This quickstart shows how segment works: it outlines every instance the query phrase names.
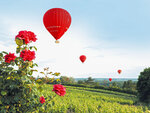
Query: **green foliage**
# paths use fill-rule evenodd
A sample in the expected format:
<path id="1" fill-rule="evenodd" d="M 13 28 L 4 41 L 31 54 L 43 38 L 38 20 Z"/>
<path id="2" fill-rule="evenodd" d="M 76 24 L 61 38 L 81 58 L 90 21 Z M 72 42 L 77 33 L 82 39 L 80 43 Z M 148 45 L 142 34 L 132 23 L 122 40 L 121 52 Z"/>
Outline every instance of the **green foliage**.
<path id="1" fill-rule="evenodd" d="M 117 87 L 117 83 L 116 82 L 112 82 L 112 86 L 115 87 Z"/>
<path id="2" fill-rule="evenodd" d="M 94 79 L 91 78 L 93 77 L 88 77 L 87 81 L 86 79 L 85 82 L 87 84 L 93 84 L 94 83 Z"/>
<path id="3" fill-rule="evenodd" d="M 84 81 L 82 80 L 78 80 L 78 82 L 76 83 L 80 84 L 84 84 Z"/>
<path id="4" fill-rule="evenodd" d="M 76 83 L 72 84 L 68 83 L 69 84 L 65 84 L 63 85 L 71 86 L 82 87 L 89 88 L 102 89 L 113 91 L 121 92 L 131 94 L 137 95 L 137 90 L 129 89 L 124 88 L 123 90 L 122 88 L 115 86 L 110 86 L 96 85 L 95 84 L 93 85 L 80 84 Z"/>
<path id="5" fill-rule="evenodd" d="M 60 80 L 62 84 L 75 83 L 75 79 L 72 77 L 62 76 L 61 75 Z"/>
<path id="6" fill-rule="evenodd" d="M 31 75 L 35 72 L 39 72 L 33 67 L 38 66 L 38 65 L 32 61 L 25 60 L 25 62 L 22 57 L 17 57 L 14 59 L 10 61 L 10 63 L 5 62 L 5 55 L 9 56 L 7 52 L 3 51 L 0 54 L 0 113 L 33 113 L 34 111 L 38 111 L 38 113 L 43 113 L 43 107 L 44 109 L 46 108 L 50 105 L 46 103 L 40 103 L 40 98 L 43 94 L 44 83 L 46 83 L 48 79 L 47 74 L 53 74 L 53 76 L 59 76 L 60 73 L 51 73 L 53 72 L 46 73 L 45 81 L 41 81 L 42 86 L 35 83 L 35 78 Z M 16 49 L 16 53 L 19 54 L 18 56 L 20 56 L 20 54 L 23 50 L 32 50 L 32 49 L 36 50 L 38 49 L 34 46 L 29 46 L 29 45 L 24 43 L 24 41 L 17 38 L 16 40 L 16 44 L 18 45 Z M 51 96 L 49 96 L 45 95 L 45 99 L 46 101 L 50 101 L 51 98 L 52 100 Z"/>
<path id="7" fill-rule="evenodd" d="M 150 104 L 150 67 L 145 69 L 144 70 L 144 71 L 140 73 L 140 75 L 138 79 L 137 85 L 138 95 L 139 101 L 149 104 Z"/>
<path id="8" fill-rule="evenodd" d="M 34 87 L 30 84 L 34 84 L 33 80 L 32 82 L 29 76 L 33 74 L 33 71 L 37 71 L 38 70 L 33 70 L 34 66 L 36 66 L 36 64 L 31 61 L 22 61 L 24 60 L 20 57 L 16 57 L 15 60 L 16 61 L 12 61 L 9 63 L 5 62 L 4 60 L 4 56 L 9 53 L 3 51 L 3 52 L 0 53 L 0 107 L 1 113 L 7 113 L 5 112 L 12 113 L 19 113 L 17 112 L 25 113 L 29 113 L 36 110 L 41 105 L 39 102 L 40 95 L 36 95 L 38 94 L 37 87 Z M 20 53 L 23 50 L 28 49 L 30 48 L 26 45 L 21 45 L 23 46 L 18 46 L 16 50 L 16 53 Z"/>
<path id="9" fill-rule="evenodd" d="M 123 86 L 123 88 L 130 89 L 131 89 L 135 90 L 136 88 L 136 82 L 132 82 L 132 80 L 127 80 L 129 81 L 124 81 Z"/>
<path id="10" fill-rule="evenodd" d="M 95 82 L 95 81 L 92 77 L 88 77 L 88 79 L 86 80 L 78 80 L 77 83 L 79 84 L 92 85 L 99 85 L 99 82 Z"/>
<path id="11" fill-rule="evenodd" d="M 47 103 L 45 103 L 50 105 L 46 108 L 45 106 L 42 112 L 43 113 L 148 113 L 148 107 L 139 105 L 134 105 L 134 101 L 136 100 L 136 96 L 134 95 L 123 93 L 112 91 L 105 90 L 99 89 L 87 88 L 83 87 L 65 86 L 67 91 L 66 95 L 62 98 L 60 98 L 57 96 L 51 101 L 47 101 Z M 54 93 L 48 91 L 52 90 L 52 85 L 45 85 L 42 92 L 43 92 L 44 96 L 51 96 L 51 99 L 54 95 Z M 36 113 L 40 113 L 38 109 Z M 39 108 L 42 109 L 42 107 Z"/>
<path id="12" fill-rule="evenodd" d="M 39 73 L 45 76 L 40 78 L 38 77 L 36 81 L 35 79 L 36 83 L 37 83 L 42 84 L 40 85 L 53 83 L 55 84 L 60 83 L 60 79 L 55 79 L 55 77 L 57 77 L 61 74 L 58 72 L 52 73 L 54 72 L 49 71 L 49 67 L 44 68 L 44 71 Z"/>

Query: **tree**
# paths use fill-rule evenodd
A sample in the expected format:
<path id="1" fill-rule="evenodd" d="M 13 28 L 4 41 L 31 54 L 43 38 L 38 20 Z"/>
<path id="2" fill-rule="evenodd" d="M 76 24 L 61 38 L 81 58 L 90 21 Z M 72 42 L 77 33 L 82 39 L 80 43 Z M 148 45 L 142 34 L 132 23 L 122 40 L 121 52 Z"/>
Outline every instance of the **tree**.
<path id="1" fill-rule="evenodd" d="M 94 79 L 91 78 L 93 77 L 88 77 L 88 78 L 85 82 L 88 84 L 93 84 L 94 83 Z"/>
<path id="2" fill-rule="evenodd" d="M 149 68 L 145 68 L 143 72 L 140 73 L 137 84 L 138 95 L 139 101 L 146 103 L 150 103 L 150 66 Z"/>
<path id="3" fill-rule="evenodd" d="M 129 81 L 124 81 L 122 88 L 126 89 L 125 88 L 127 89 L 136 90 L 136 82 L 131 81 L 133 80 L 127 80 Z"/>
<path id="4" fill-rule="evenodd" d="M 72 77 L 62 76 L 61 75 L 60 80 L 62 84 L 69 83 L 75 83 L 75 79 Z"/>
<path id="5" fill-rule="evenodd" d="M 84 84 L 84 81 L 82 80 L 78 80 L 78 82 L 76 83 L 80 84 Z"/>
<path id="6" fill-rule="evenodd" d="M 62 84 L 67 83 L 68 83 L 69 79 L 69 77 L 65 76 L 61 76 L 60 79 Z"/>
<path id="7" fill-rule="evenodd" d="M 124 81 L 123 86 L 123 88 L 131 88 L 133 84 L 132 81 L 133 80 L 127 80 L 129 81 Z"/>
<path id="8" fill-rule="evenodd" d="M 116 87 L 118 85 L 116 84 L 118 83 L 114 82 L 113 81 L 112 86 Z"/>
<path id="9" fill-rule="evenodd" d="M 71 83 L 75 83 L 75 79 L 73 77 L 69 77 L 69 82 Z"/>

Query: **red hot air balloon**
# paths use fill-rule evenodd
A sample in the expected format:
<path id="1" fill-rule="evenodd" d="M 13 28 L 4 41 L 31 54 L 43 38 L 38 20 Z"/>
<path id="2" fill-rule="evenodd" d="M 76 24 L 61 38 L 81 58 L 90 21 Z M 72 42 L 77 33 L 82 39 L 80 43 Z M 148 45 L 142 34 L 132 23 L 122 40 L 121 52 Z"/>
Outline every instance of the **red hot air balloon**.
<path id="1" fill-rule="evenodd" d="M 112 78 L 109 78 L 110 83 L 112 80 Z"/>
<path id="2" fill-rule="evenodd" d="M 122 70 L 121 71 L 119 68 L 118 73 L 121 74 Z"/>
<path id="3" fill-rule="evenodd" d="M 81 54 L 80 59 L 83 64 L 86 59 L 86 56 L 84 55 L 82 55 Z"/>
<path id="4" fill-rule="evenodd" d="M 64 9 L 60 8 L 53 8 L 51 9 L 50 9 L 44 14 L 43 21 L 45 27 L 48 31 L 56 40 L 56 42 L 58 42 L 57 40 L 61 38 L 63 34 L 67 31 L 70 26 L 71 22 L 71 17 L 69 13 Z"/>

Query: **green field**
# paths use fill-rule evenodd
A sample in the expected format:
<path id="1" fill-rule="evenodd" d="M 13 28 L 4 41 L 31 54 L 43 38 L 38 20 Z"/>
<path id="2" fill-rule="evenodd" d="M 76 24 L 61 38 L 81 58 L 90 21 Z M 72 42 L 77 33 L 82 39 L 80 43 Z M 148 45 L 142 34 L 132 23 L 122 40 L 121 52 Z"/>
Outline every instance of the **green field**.
<path id="1" fill-rule="evenodd" d="M 149 113 L 148 108 L 144 106 L 138 106 L 134 105 L 134 101 L 136 100 L 136 96 L 134 95 L 133 95 L 122 93 L 111 91 L 104 90 L 100 89 L 84 88 L 79 87 L 65 86 L 67 91 L 66 95 L 63 97 L 58 96 L 58 95 L 52 100 L 45 103 L 43 104 L 48 104 L 48 107 L 43 107 L 39 109 L 41 110 L 36 112 L 52 113 Z M 53 86 L 51 85 L 46 85 L 44 86 L 43 87 L 43 91 L 41 92 L 41 96 L 42 94 L 46 97 L 50 96 L 54 96 L 55 94 L 52 90 Z"/>

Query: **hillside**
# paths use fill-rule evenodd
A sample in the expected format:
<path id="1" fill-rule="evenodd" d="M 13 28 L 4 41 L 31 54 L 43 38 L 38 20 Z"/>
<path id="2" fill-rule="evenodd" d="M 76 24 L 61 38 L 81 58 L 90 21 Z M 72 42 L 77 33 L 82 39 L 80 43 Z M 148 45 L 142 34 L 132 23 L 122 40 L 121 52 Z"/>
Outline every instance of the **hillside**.
<path id="1" fill-rule="evenodd" d="M 46 104 L 47 103 L 49 104 L 49 108 L 43 108 L 43 112 L 62 113 L 148 113 L 148 108 L 144 106 L 138 106 L 134 105 L 134 101 L 136 100 L 136 96 L 128 94 L 111 91 L 99 89 L 83 88 L 69 86 L 65 86 L 67 91 L 66 95 L 63 97 L 56 96 L 52 101 L 44 103 Z M 50 90 L 52 90 L 52 85 L 46 85 L 42 88 L 44 88 L 43 92 L 44 96 L 53 96 L 56 94 Z"/>

